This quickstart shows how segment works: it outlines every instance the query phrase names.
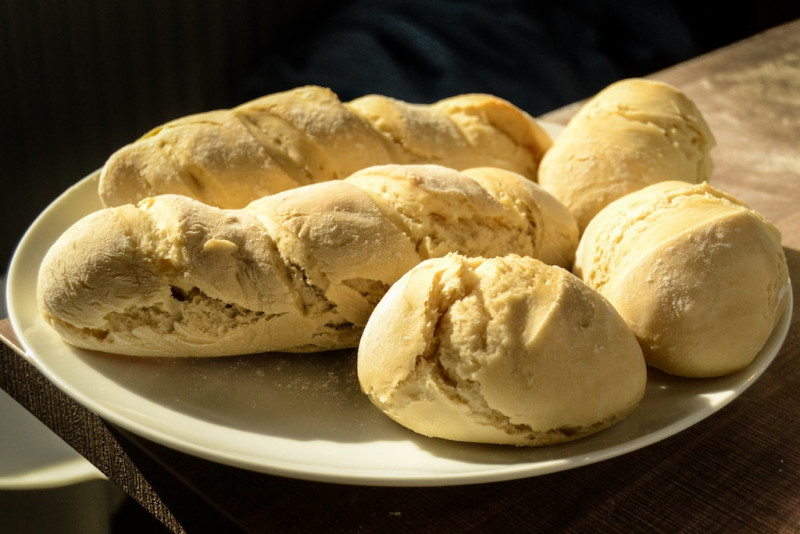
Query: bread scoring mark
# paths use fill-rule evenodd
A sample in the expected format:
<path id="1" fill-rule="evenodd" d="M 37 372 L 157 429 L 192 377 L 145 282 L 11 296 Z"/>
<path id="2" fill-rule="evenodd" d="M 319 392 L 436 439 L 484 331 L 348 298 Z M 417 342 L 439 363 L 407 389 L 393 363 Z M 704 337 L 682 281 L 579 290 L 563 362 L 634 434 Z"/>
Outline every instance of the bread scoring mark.
<path id="1" fill-rule="evenodd" d="M 709 175 L 713 163 L 707 153 L 717 144 L 711 131 L 703 131 L 702 125 L 704 121 L 698 110 L 697 115 L 684 112 L 678 108 L 671 114 L 660 114 L 644 109 L 634 108 L 629 105 L 618 103 L 614 106 L 604 106 L 596 108 L 596 115 L 615 115 L 629 122 L 653 128 L 663 135 L 667 142 L 679 152 L 688 161 L 694 164 L 697 178 Z"/>
<path id="2" fill-rule="evenodd" d="M 447 221 L 447 216 L 432 212 L 427 219 L 433 223 L 426 235 L 416 236 L 416 251 L 423 257 L 437 257 L 451 252 L 455 252 L 470 256 L 490 256 L 503 255 L 512 249 L 522 255 L 532 255 L 534 239 L 529 239 L 525 230 L 507 220 L 504 216 L 488 217 L 476 211 L 468 217 L 458 217 Z M 515 246 L 509 245 L 516 242 Z"/>
<path id="3" fill-rule="evenodd" d="M 147 132 L 138 139 L 143 140 L 157 136 L 159 133 L 165 129 L 166 125 L 161 125 L 154 128 Z M 159 146 L 163 149 L 163 141 Z"/>
<path id="4" fill-rule="evenodd" d="M 240 110 L 233 109 L 233 113 L 236 118 L 266 152 L 269 158 L 277 163 L 277 170 L 286 174 L 299 185 L 304 185 L 320 181 L 314 178 L 314 173 L 324 171 L 324 164 L 321 168 L 312 170 L 305 166 L 301 165 L 292 158 L 292 152 L 300 149 L 300 147 L 287 146 L 285 142 L 276 132 L 286 129 L 295 132 L 302 141 L 303 149 L 308 150 L 314 149 L 314 142 L 308 138 L 306 133 L 291 123 L 280 117 L 270 114 L 270 120 L 278 123 L 273 132 L 265 132 L 244 113 Z M 316 148 L 314 152 L 320 152 Z"/>
<path id="5" fill-rule="evenodd" d="M 345 320 L 340 321 L 342 322 L 327 322 L 322 326 L 326 329 L 332 331 L 344 331 L 352 329 L 357 328 L 353 323 Z"/>
<path id="6" fill-rule="evenodd" d="M 197 194 L 202 195 L 206 188 L 205 186 L 199 177 L 194 171 L 189 168 L 184 167 L 182 175 L 190 188 Z"/>
<path id="7" fill-rule="evenodd" d="M 384 143 L 389 153 L 395 153 L 392 148 L 396 149 L 402 156 L 396 163 L 410 164 L 417 163 L 438 163 L 445 164 L 445 156 L 427 151 L 417 150 L 409 144 L 407 128 L 405 126 L 416 119 L 413 112 L 419 109 L 423 109 L 423 113 L 429 114 L 436 113 L 434 109 L 428 106 L 415 105 L 397 101 L 392 103 L 398 106 L 405 112 L 402 117 L 403 127 L 402 133 L 397 129 L 387 127 L 386 116 L 350 105 L 347 103 L 343 104 L 348 110 L 367 124 L 378 136 Z M 445 129 L 436 123 L 435 127 L 444 134 L 443 138 L 449 137 Z M 451 122 L 445 114 L 441 114 L 441 117 Z M 377 95 L 370 98 L 382 98 Z M 433 124 L 432 120 L 425 124 Z M 389 99 L 384 100 L 388 102 L 393 102 Z M 456 131 L 461 132 L 456 127 Z"/>
<path id="8" fill-rule="evenodd" d="M 435 203 L 441 204 L 439 209 L 426 210 L 423 205 L 404 203 L 400 201 L 397 193 L 387 190 L 382 191 L 393 211 L 389 213 L 381 208 L 383 202 L 374 202 L 384 215 L 407 236 L 422 259 L 442 256 L 451 252 L 456 252 L 469 256 L 493 256 L 507 253 L 512 248 L 519 254 L 528 255 L 533 254 L 536 240 L 536 223 L 528 217 L 527 225 L 516 224 L 511 215 L 512 210 L 504 206 L 483 188 L 485 205 L 480 206 L 467 195 L 457 195 L 428 190 L 423 184 L 413 180 L 408 180 L 414 187 L 427 193 Z M 453 215 L 459 212 L 469 212 L 464 215 Z M 364 191 L 371 196 L 372 191 Z M 523 213 L 524 218 L 530 213 Z M 513 247 L 509 243 L 517 243 Z"/>
<path id="9" fill-rule="evenodd" d="M 389 285 L 379 280 L 363 278 L 350 278 L 342 281 L 342 284 L 354 290 L 371 306 L 375 307 L 389 289 Z"/>
<path id="10" fill-rule="evenodd" d="M 296 295 L 295 303 L 304 315 L 321 315 L 335 308 L 335 304 L 328 300 L 323 289 L 312 283 L 309 279 L 307 270 L 301 265 L 282 256 L 284 260 L 285 269 L 292 289 L 292 294 Z"/>
<path id="11" fill-rule="evenodd" d="M 448 402 L 461 407 L 475 424 L 494 429 L 511 437 L 507 442 L 519 445 L 533 446 L 574 440 L 612 425 L 617 419 L 616 415 L 588 426 L 565 426 L 543 430 L 535 429 L 531 424 L 512 421 L 512 416 L 492 407 L 483 395 L 481 381 L 473 377 L 480 372 L 489 347 L 488 330 L 491 314 L 484 300 L 478 275 L 474 269 L 483 260 L 463 258 L 458 265 L 433 273 L 424 307 L 427 327 L 423 334 L 425 345 L 415 358 L 413 370 L 383 398 L 372 397 L 385 412 L 400 414 L 410 404 L 444 397 Z M 476 316 L 488 318 L 486 324 L 470 325 L 465 332 L 481 339 L 473 340 L 454 327 L 461 320 L 454 315 L 461 306 L 476 311 Z"/>
<path id="12" fill-rule="evenodd" d="M 466 106 L 453 106 L 447 111 L 447 115 L 457 128 L 468 145 L 476 149 L 475 143 L 467 133 L 468 126 L 476 122 L 481 125 L 487 126 L 494 132 L 509 143 L 513 152 L 521 152 L 528 156 L 522 159 L 527 160 L 524 171 L 517 171 L 532 179 L 536 178 L 540 161 L 547 149 L 535 142 L 521 143 L 503 126 L 502 122 L 495 119 L 494 114 Z M 517 159 L 515 154 L 509 157 L 499 158 L 491 164 L 510 170 L 509 162 Z M 531 127 L 532 131 L 539 126 L 534 124 Z M 487 161 L 482 165 L 491 165 Z"/>
<path id="13" fill-rule="evenodd" d="M 633 193 L 639 197 L 628 197 L 633 199 L 622 216 L 609 221 L 604 221 L 604 226 L 596 235 L 606 235 L 603 245 L 591 248 L 592 253 L 591 260 L 576 268 L 576 274 L 596 290 L 601 292 L 613 277 L 614 272 L 608 268 L 616 264 L 618 255 L 623 253 L 620 245 L 627 237 L 645 231 L 654 225 L 657 220 L 673 210 L 682 209 L 684 204 L 694 202 L 693 198 L 704 197 L 734 210 L 749 213 L 755 213 L 739 201 L 719 191 L 711 190 L 706 184 L 686 184 L 663 191 L 654 191 L 648 196 L 641 193 Z M 651 243 L 650 249 L 633 251 L 644 258 L 659 243 Z"/>
<path id="14" fill-rule="evenodd" d="M 466 376 L 469 372 L 460 373 L 457 364 L 464 363 L 464 351 L 453 343 L 449 312 L 456 303 L 480 291 L 477 274 L 466 265 L 466 259 L 455 269 L 434 273 L 425 306 L 429 330 L 424 336 L 427 342 L 423 351 L 416 356 L 414 368 L 396 387 L 391 398 L 384 401 L 390 411 L 408 403 L 422 400 L 433 392 L 428 389 L 435 388 L 452 402 L 462 406 L 470 413 L 470 417 L 480 424 L 497 428 L 511 435 L 523 435 L 535 432 L 527 425 L 511 423 L 510 418 L 488 405 L 481 391 L 480 383 Z M 480 368 L 479 358 L 472 358 L 467 367 L 473 372 Z M 477 346 L 487 347 L 485 327 L 481 331 L 483 338 Z M 483 299 L 477 298 L 477 304 L 481 303 Z M 484 309 L 483 314 L 489 313 Z"/>

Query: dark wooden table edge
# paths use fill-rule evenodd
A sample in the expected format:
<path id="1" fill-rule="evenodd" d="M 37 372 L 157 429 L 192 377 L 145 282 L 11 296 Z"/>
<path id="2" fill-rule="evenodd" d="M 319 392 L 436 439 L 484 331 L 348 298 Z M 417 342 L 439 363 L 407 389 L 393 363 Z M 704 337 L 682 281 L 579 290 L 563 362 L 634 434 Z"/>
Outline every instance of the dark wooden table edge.
<path id="1" fill-rule="evenodd" d="M 178 533 L 186 532 L 182 526 L 157 494 L 150 483 L 142 474 L 128 452 L 134 447 L 131 441 L 125 439 L 125 432 L 109 424 L 56 388 L 29 361 L 11 325 L 10 319 L 0 319 L 0 339 L 3 345 L 0 354 L 0 387 L 74 449 L 100 470 L 104 475 L 172 531 Z M 57 418 L 40 412 L 35 407 L 44 404 L 36 401 L 43 395 L 52 396 L 50 401 L 66 407 L 73 416 L 73 424 L 80 424 L 100 434 L 93 436 L 84 435 L 82 440 L 62 425 Z M 31 383 L 11 382 L 5 378 L 9 376 L 28 376 L 32 378 Z M 85 440 L 92 442 L 89 447 Z"/>

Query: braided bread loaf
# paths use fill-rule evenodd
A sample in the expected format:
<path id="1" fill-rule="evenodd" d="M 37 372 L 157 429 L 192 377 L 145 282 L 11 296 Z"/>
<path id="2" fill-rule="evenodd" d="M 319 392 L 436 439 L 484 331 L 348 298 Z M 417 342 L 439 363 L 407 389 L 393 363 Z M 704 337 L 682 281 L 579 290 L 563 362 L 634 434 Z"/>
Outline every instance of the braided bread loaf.
<path id="1" fill-rule="evenodd" d="M 179 195 L 160 195 L 138 203 L 100 210 L 76 223 L 51 247 L 40 269 L 38 295 L 42 315 L 68 342 L 81 347 L 131 355 L 172 356 L 217 356 L 281 350 L 299 352 L 355 347 L 371 311 L 390 286 L 419 261 L 456 251 L 469 256 L 495 256 L 515 252 L 569 268 L 579 236 L 574 218 L 557 200 L 527 178 L 504 170 L 483 168 L 461 172 L 435 165 L 406 166 L 390 165 L 367 168 L 346 179 L 315 184 L 261 198 L 240 210 L 225 210 Z"/>
<path id="2" fill-rule="evenodd" d="M 503 100 L 489 95 L 475 94 L 455 96 L 430 105 L 410 104 L 387 97 L 370 95 L 343 104 L 331 90 L 315 86 L 308 86 L 259 98 L 229 110 L 212 111 L 184 117 L 165 124 L 117 151 L 108 160 L 101 171 L 99 194 L 105 206 L 114 206 L 136 202 L 146 197 L 168 193 L 182 194 L 217 207 L 239 208 L 260 197 L 304 185 L 346 177 L 358 170 L 372 165 L 433 163 L 458 169 L 489 166 L 511 170 L 535 180 L 539 161 L 552 143 L 550 137 L 529 115 Z"/>

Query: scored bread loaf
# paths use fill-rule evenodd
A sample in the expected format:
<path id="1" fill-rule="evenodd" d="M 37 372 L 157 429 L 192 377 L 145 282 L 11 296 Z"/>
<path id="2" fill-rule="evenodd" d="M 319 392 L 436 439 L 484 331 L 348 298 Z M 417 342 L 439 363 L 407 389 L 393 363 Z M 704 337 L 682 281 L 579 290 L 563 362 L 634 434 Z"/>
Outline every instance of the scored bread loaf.
<path id="1" fill-rule="evenodd" d="M 568 207 L 575 216 L 582 231 L 597 212 L 610 202 L 624 195 L 656 182 L 674 180 L 698 183 L 709 179 L 713 166 L 710 151 L 716 143 L 713 135 L 697 106 L 681 91 L 663 82 L 633 78 L 613 83 L 591 98 L 570 121 L 541 162 L 537 181 Z"/>
<path id="2" fill-rule="evenodd" d="M 287 91 L 268 95 L 227 110 L 216 110 L 183 117 L 158 127 L 112 154 L 101 170 L 99 193 L 105 207 L 137 202 L 146 197 L 168 193 L 181 194 L 218 207 L 239 208 L 260 197 L 304 185 L 347 177 L 355 171 L 374 165 L 432 163 L 459 169 L 486 166 L 508 169 L 535 180 L 539 161 L 552 142 L 548 134 L 528 114 L 502 99 L 486 94 L 458 95 L 429 105 L 413 104 L 378 95 L 368 95 L 343 104 L 330 89 L 315 86 L 306 86 Z"/>
<path id="3" fill-rule="evenodd" d="M 89 215 L 68 229 L 50 249 L 40 267 L 38 293 L 41 314 L 65 340 L 80 347 L 130 355 L 171 356 L 219 356 L 270 351 L 301 352 L 355 347 L 371 311 L 390 285 L 421 260 L 450 253 L 491 256 L 515 252 L 570 267 L 578 240 L 577 225 L 567 209 L 529 179 L 505 170 L 480 168 L 461 172 L 435 165 L 406 166 L 392 165 L 366 168 L 346 179 L 309 185 L 259 199 L 241 209 L 220 209 L 180 195 L 159 195 L 134 205 L 106 208 Z"/>
<path id="4" fill-rule="evenodd" d="M 615 306 L 640 341 L 648 364 L 674 375 L 697 377 L 719 376 L 740 370 L 752 361 L 768 338 L 785 308 L 789 289 L 788 268 L 777 228 L 736 198 L 710 185 L 671 181 L 652 185 L 625 196 L 608 205 L 591 222 L 582 236 L 576 256 L 574 271 Z"/>
<path id="5" fill-rule="evenodd" d="M 362 390 L 379 409 L 404 426 L 424 435 L 462 441 L 520 445 L 547 445 L 573 440 L 599 431 L 620 421 L 635 409 L 645 393 L 646 368 L 641 349 L 630 329 L 607 301 L 566 270 L 544 264 L 534 258 L 512 255 L 490 258 L 468 258 L 453 254 L 419 263 L 394 284 L 370 317 L 359 345 L 357 371 Z"/>

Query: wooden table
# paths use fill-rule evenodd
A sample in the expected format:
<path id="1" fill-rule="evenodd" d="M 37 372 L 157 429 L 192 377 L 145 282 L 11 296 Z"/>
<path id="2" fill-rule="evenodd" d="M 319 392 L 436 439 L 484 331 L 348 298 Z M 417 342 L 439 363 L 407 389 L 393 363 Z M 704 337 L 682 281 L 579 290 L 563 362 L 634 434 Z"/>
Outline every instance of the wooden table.
<path id="1" fill-rule="evenodd" d="M 709 418 L 664 441 L 614 459 L 558 473 L 514 481 L 462 486 L 407 488 L 353 486 L 302 481 L 254 473 L 203 460 L 160 446 L 109 424 L 63 395 L 19 354 L 8 320 L 0 321 L 0 333 L 4 342 L 0 356 L 0 385 L 174 532 L 468 532 L 759 532 L 800 532 L 800 321 L 798 317 L 800 273 L 800 21 L 796 21 L 651 76 L 676 85 L 696 101 L 716 135 L 714 184 L 736 195 L 771 219 L 781 229 L 794 287 L 795 306 L 789 334 L 777 358 L 760 379 L 738 399 Z M 543 119 L 563 123 L 577 110 L 577 104 L 546 115 Z"/>

